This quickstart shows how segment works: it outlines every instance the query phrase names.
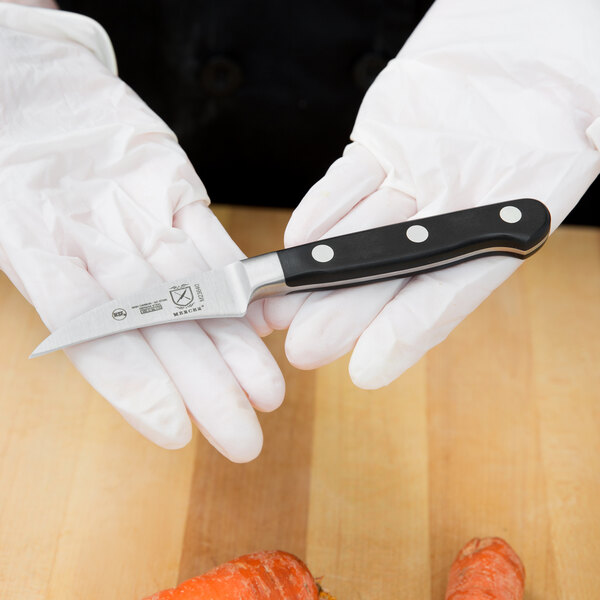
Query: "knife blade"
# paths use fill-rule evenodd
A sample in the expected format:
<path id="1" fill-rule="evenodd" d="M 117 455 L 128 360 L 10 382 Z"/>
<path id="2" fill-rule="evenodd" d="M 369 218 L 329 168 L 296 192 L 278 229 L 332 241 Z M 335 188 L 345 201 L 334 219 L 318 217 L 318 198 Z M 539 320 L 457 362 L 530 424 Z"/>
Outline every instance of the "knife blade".
<path id="1" fill-rule="evenodd" d="M 524 198 L 412 220 L 326 239 L 237 261 L 220 270 L 198 272 L 181 279 L 166 282 L 124 298 L 109 301 L 83 314 L 52 333 L 31 354 L 31 358 L 80 343 L 138 328 L 195 319 L 233 317 L 243 317 L 251 301 L 273 295 L 280 295 L 294 292 L 359 285 L 378 280 L 410 276 L 452 266 L 465 261 L 491 255 L 506 255 L 524 259 L 538 250 L 547 239 L 550 229 L 550 213 L 543 203 L 537 200 Z"/>

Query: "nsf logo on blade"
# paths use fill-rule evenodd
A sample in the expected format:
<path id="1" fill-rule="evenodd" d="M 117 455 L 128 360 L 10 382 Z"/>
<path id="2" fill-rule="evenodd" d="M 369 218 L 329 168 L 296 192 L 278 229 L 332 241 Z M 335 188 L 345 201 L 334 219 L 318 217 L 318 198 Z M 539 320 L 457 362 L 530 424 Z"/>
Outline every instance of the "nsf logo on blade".
<path id="1" fill-rule="evenodd" d="M 126 310 L 122 308 L 117 308 L 112 311 L 112 318 L 116 320 L 122 320 L 126 318 L 127 314 Z"/>
<path id="2" fill-rule="evenodd" d="M 192 290 L 190 285 L 184 284 L 183 285 L 177 286 L 170 289 L 170 295 L 172 300 L 175 305 L 181 307 L 185 307 L 189 306 L 194 302 L 194 298 Z"/>

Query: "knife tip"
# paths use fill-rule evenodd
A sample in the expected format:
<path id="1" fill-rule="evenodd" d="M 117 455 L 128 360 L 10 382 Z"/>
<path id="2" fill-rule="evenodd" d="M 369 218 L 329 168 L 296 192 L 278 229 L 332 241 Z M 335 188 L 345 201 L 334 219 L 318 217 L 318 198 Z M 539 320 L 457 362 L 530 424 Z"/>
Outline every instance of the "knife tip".
<path id="1" fill-rule="evenodd" d="M 28 359 L 36 358 L 49 353 L 50 353 L 57 349 L 52 347 L 48 348 L 46 344 L 47 340 L 45 340 L 40 344 L 39 344 L 29 356 Z"/>

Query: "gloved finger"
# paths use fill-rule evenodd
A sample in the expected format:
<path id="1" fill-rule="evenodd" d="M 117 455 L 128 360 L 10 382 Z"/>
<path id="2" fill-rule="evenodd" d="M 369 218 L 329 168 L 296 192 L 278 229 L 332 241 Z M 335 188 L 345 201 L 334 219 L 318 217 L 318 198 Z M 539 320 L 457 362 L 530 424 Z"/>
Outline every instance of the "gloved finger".
<path id="1" fill-rule="evenodd" d="M 140 331 L 167 371 L 183 398 L 188 410 L 210 435 L 211 442 L 232 461 L 241 462 L 254 459 L 261 450 L 262 436 L 258 422 L 246 395 L 227 364 L 203 329 L 195 322 L 185 322 L 146 328 Z M 153 234 L 154 241 L 147 249 L 148 260 L 138 254 L 124 251 L 122 246 L 105 239 L 91 244 L 96 248 L 102 243 L 102 252 L 87 257 L 88 269 L 112 297 L 124 296 L 162 281 L 165 271 L 172 279 L 204 266 L 203 260 L 193 244 L 181 230 L 157 226 Z M 90 243 L 92 233 L 87 232 L 86 240 Z M 77 237 L 73 231 L 69 239 Z M 257 343 L 263 343 L 256 337 Z"/>
<path id="2" fill-rule="evenodd" d="M 471 312 L 498 286 L 518 268 L 520 260 L 509 257 L 488 257 L 435 272 L 414 277 L 402 291 L 386 305 L 360 337 L 353 352 L 349 367 L 350 376 L 357 386 L 366 389 L 374 389 L 387 385 L 420 359 L 427 351 L 445 339 L 455 326 Z"/>
<path id="3" fill-rule="evenodd" d="M 320 238 L 349 212 L 356 204 L 379 188 L 385 177 L 385 173 L 376 158 L 360 144 L 352 143 L 346 147 L 343 156 L 334 162 L 322 179 L 317 182 L 308 192 L 293 213 L 286 229 L 284 241 L 286 247 L 302 244 Z"/>
<path id="4" fill-rule="evenodd" d="M 287 329 L 295 316 L 302 305 L 311 294 L 308 292 L 297 292 L 282 296 L 275 296 L 264 299 L 264 316 L 270 328 L 277 330 Z"/>
<path id="5" fill-rule="evenodd" d="M 248 322 L 256 333 L 261 337 L 267 337 L 274 329 L 267 323 L 264 312 L 264 299 L 260 299 L 250 303 L 245 316 L 243 320 Z"/>
<path id="6" fill-rule="evenodd" d="M 129 424 L 154 443 L 165 448 L 181 448 L 191 440 L 191 425 L 181 396 L 163 367 L 138 331 L 133 331 L 74 346 L 66 350 L 67 355 L 81 374 L 125 419 Z M 67 323 L 73 318 L 109 299 L 108 295 L 87 271 L 84 264 L 79 259 L 41 252 L 37 249 L 21 249 L 10 256 L 11 262 L 22 275 L 24 286 L 41 317 L 51 331 Z"/>
<path id="7" fill-rule="evenodd" d="M 384 178 L 385 174 L 372 154 L 361 145 L 353 143 L 347 146 L 342 157 L 333 163 L 323 178 L 310 189 L 292 215 L 285 232 L 285 247 L 292 246 L 343 233 L 335 227 L 349 218 L 351 223 L 347 232 L 365 227 L 351 216 L 357 209 L 360 217 L 365 211 L 359 208 L 363 203 L 363 199 L 375 192 Z M 283 297 L 265 299 L 264 310 L 264 318 L 271 329 L 287 329 L 307 296 L 306 294 L 290 294 Z"/>
<path id="8" fill-rule="evenodd" d="M 404 221 L 414 216 L 417 211 L 417 207 L 415 199 L 405 193 L 389 187 L 381 187 L 359 203 L 323 235 L 321 239 L 342 235 L 371 228 L 383 226 Z"/>
<path id="9" fill-rule="evenodd" d="M 192 203 L 177 211 L 173 217 L 173 225 L 184 232 L 193 242 L 210 269 L 219 269 L 237 260 L 241 260 L 246 257 L 233 241 L 222 225 L 211 210 L 202 203 Z M 271 333 L 272 329 L 266 321 L 263 312 L 263 300 L 250 303 L 246 317 L 256 332 L 263 337 Z"/>
<path id="10" fill-rule="evenodd" d="M 336 359 L 351 350 L 359 336 L 385 305 L 407 283 L 406 279 L 384 282 L 327 292 L 315 292 L 307 299 L 292 317 L 286 340 L 286 354 L 291 363 L 300 368 L 315 368 Z M 390 188 L 382 188 L 356 205 L 343 219 L 327 232 L 325 236 L 346 234 L 357 230 L 376 227 L 402 221 L 414 214 L 416 207 L 414 200 L 408 195 Z"/>
<path id="11" fill-rule="evenodd" d="M 276 362 L 262 341 L 244 319 L 233 318 L 197 320 L 203 331 L 207 333 L 254 406 L 260 410 L 273 410 L 279 406 L 283 400 L 285 386 L 282 374 Z M 206 262 L 191 239 L 180 229 L 168 228 L 159 236 L 155 234 L 160 243 L 156 243 L 146 257 L 149 264 L 163 279 L 184 277 L 187 273 L 207 269 Z"/>
<path id="12" fill-rule="evenodd" d="M 210 208 L 201 203 L 192 203 L 178 210 L 173 216 L 173 226 L 183 231 L 193 242 L 206 263 L 211 270 L 221 268 L 232 262 L 246 258 L 243 253 L 231 238 Z"/>
<path id="13" fill-rule="evenodd" d="M 171 378 L 146 341 L 138 331 L 131 331 L 66 348 L 65 353 L 80 373 L 124 418 L 132 427 L 152 442 L 166 449 L 176 449 L 184 447 L 191 440 L 192 434 L 191 424 L 182 398 Z"/>
<path id="14" fill-rule="evenodd" d="M 303 369 L 313 369 L 333 361 L 351 350 L 360 335 L 387 302 L 395 296 L 405 283 L 405 280 L 390 280 L 343 290 L 318 292 L 312 293 L 303 304 L 291 323 L 286 337 L 285 348 L 287 358 L 293 366 Z"/>
<path id="15" fill-rule="evenodd" d="M 240 385 L 247 395 L 254 408 L 261 411 L 272 411 L 279 407 L 283 401 L 285 393 L 285 382 L 282 374 L 275 360 L 265 345 L 248 323 L 242 319 L 210 319 L 202 322 L 202 326 L 231 370 Z"/>
<path id="16" fill-rule="evenodd" d="M 247 397 L 230 369 L 208 336 L 196 322 L 181 322 L 173 324 L 145 328 L 142 333 L 172 379 L 183 398 L 189 412 L 195 422 L 202 425 L 202 431 L 208 433 L 207 438 L 221 453 L 234 462 L 245 462 L 254 459 L 260 452 L 262 445 L 262 432 L 256 415 Z"/>

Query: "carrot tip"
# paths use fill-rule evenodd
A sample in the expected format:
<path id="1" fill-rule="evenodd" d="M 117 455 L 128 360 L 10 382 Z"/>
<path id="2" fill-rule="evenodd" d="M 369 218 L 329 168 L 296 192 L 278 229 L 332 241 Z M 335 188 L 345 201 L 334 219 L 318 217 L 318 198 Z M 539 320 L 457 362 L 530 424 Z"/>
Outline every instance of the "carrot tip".
<path id="1" fill-rule="evenodd" d="M 450 569 L 445 600 L 457 600 L 461 598 L 496 598 L 504 600 L 522 600 L 524 588 L 525 570 L 521 561 L 516 553 L 506 541 L 498 537 L 476 538 L 469 541 L 459 552 Z"/>

